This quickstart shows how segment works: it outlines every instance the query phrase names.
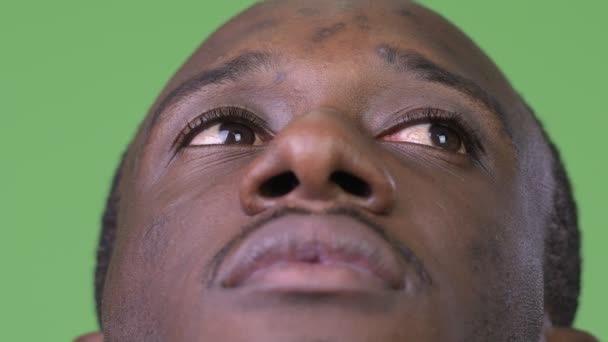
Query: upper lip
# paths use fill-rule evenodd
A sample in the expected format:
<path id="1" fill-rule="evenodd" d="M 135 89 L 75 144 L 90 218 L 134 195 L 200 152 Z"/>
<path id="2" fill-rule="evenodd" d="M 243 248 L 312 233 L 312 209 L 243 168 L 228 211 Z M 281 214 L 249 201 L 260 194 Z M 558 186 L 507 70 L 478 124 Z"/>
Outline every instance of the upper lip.
<path id="1" fill-rule="evenodd" d="M 223 287 L 232 288 L 244 284 L 253 273 L 280 263 L 299 262 L 326 264 L 338 264 L 377 277 L 387 288 L 396 289 L 403 287 L 403 265 L 402 260 L 389 242 L 385 240 L 371 228 L 359 220 L 343 215 L 299 215 L 291 214 L 270 220 L 238 244 L 234 250 L 230 251 L 219 273 L 219 279 Z"/>

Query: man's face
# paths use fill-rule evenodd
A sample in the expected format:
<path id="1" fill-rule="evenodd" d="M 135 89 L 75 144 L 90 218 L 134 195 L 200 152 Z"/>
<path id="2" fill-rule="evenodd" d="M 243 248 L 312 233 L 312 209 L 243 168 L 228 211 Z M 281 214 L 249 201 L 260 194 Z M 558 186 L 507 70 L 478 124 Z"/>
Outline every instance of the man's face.
<path id="1" fill-rule="evenodd" d="M 122 182 L 118 232 L 104 293 L 103 330 L 110 341 L 539 341 L 543 323 L 542 233 L 544 216 L 534 212 L 537 192 L 530 190 L 526 148 L 517 148 L 533 126 L 513 91 L 497 70 L 469 40 L 439 17 L 417 5 L 394 1 L 293 1 L 262 3 L 232 21 L 197 51 L 167 86 L 132 145 Z"/>

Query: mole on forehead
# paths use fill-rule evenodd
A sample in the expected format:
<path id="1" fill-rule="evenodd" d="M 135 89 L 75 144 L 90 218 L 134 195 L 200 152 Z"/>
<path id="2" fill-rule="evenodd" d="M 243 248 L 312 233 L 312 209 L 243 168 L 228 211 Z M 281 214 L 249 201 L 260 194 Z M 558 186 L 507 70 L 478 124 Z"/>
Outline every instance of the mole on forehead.
<path id="1" fill-rule="evenodd" d="M 415 17 L 415 15 L 413 11 L 411 9 L 407 8 L 403 8 L 399 10 L 398 13 L 401 16 L 411 18 Z"/>
<path id="2" fill-rule="evenodd" d="M 348 26 L 343 22 L 339 22 L 329 26 L 316 29 L 312 37 L 312 41 L 316 43 L 320 43 L 329 38 L 344 30 Z"/>

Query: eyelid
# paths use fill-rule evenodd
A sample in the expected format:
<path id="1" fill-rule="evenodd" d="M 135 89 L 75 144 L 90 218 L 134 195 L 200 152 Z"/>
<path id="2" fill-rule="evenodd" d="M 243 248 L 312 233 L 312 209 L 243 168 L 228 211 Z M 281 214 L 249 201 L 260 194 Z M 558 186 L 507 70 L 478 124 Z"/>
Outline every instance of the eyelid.
<path id="1" fill-rule="evenodd" d="M 479 152 L 485 152 L 482 145 L 479 132 L 468 124 L 461 114 L 431 107 L 424 107 L 411 110 L 391 121 L 387 124 L 388 128 L 376 135 L 376 139 L 380 139 L 396 132 L 409 126 L 425 123 L 433 123 L 445 125 L 457 131 L 462 136 L 465 147 L 468 153 L 475 156 Z"/>
<path id="2" fill-rule="evenodd" d="M 272 134 L 265 120 L 264 120 L 249 110 L 239 107 L 229 106 L 217 107 L 207 111 L 199 115 L 195 118 L 187 123 L 186 127 L 183 128 L 172 144 L 172 148 L 182 148 L 188 145 L 196 135 L 205 129 L 210 127 L 215 124 L 225 121 L 231 121 L 248 125 L 258 134 L 262 135 L 262 139 L 266 138 Z"/>

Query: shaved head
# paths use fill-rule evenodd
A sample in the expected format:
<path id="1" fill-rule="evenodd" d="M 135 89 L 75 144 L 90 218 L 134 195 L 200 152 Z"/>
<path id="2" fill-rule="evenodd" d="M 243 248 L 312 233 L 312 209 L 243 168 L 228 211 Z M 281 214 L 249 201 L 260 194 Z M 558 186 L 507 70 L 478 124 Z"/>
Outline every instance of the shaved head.
<path id="1" fill-rule="evenodd" d="M 96 282 L 100 320 L 106 341 L 526 341 L 594 341 L 590 336 L 570 328 L 577 307 L 580 267 L 576 208 L 558 154 L 532 112 L 492 61 L 460 30 L 435 13 L 411 1 L 383 0 L 365 1 L 287 0 L 260 2 L 229 21 L 205 41 L 173 76 L 157 99 L 126 152 L 109 199 L 100 244 Z"/>

